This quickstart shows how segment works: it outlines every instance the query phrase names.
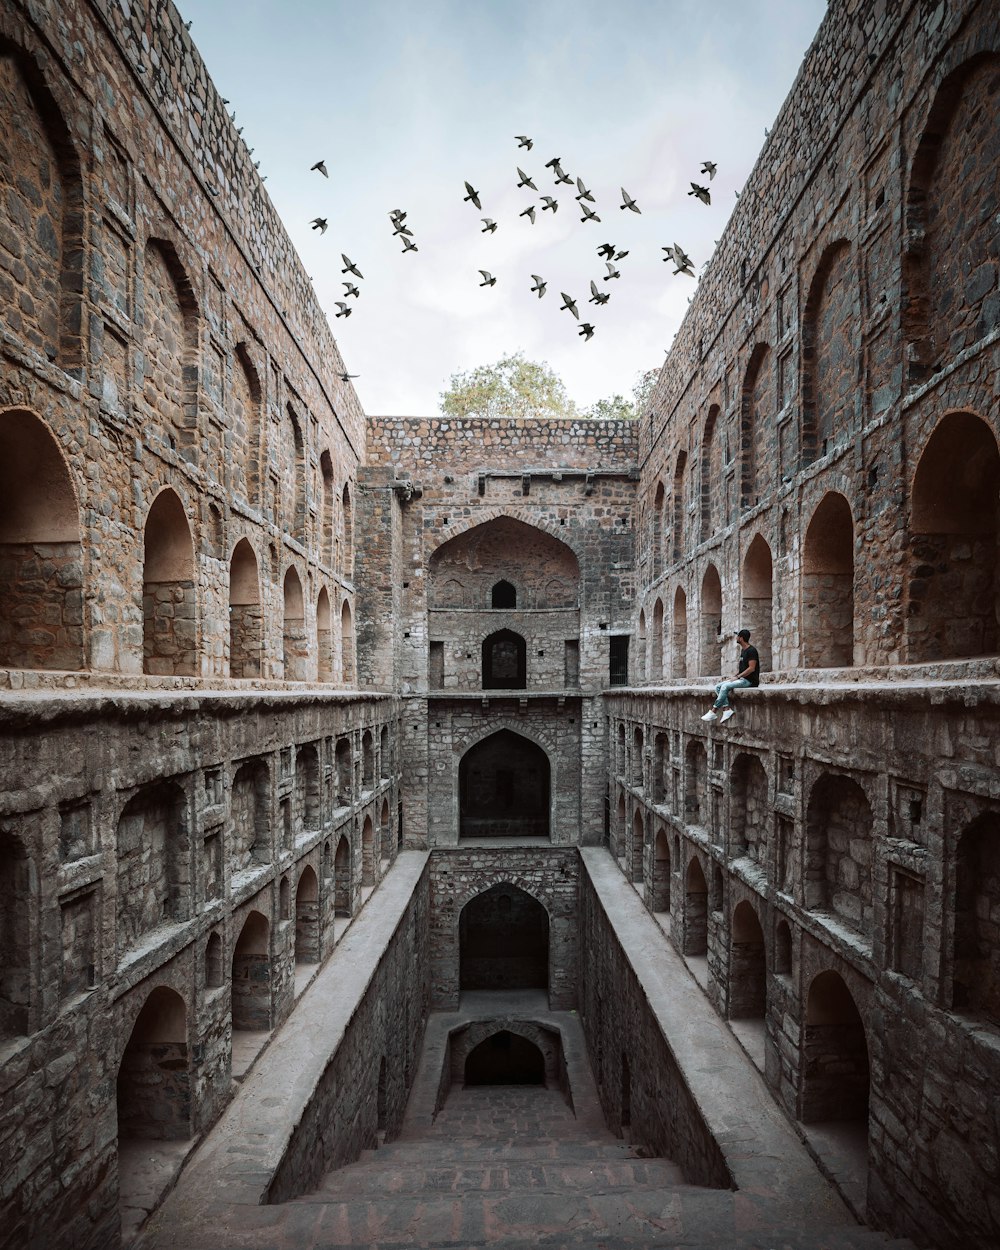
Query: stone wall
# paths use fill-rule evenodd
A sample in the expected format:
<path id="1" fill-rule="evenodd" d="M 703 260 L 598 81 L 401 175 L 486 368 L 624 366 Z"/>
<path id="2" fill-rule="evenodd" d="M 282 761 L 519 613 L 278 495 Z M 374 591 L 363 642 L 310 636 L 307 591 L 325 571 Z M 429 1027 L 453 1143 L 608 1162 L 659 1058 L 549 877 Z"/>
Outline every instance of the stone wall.
<path id="1" fill-rule="evenodd" d="M 549 1006 L 556 1011 L 576 1008 L 579 952 L 577 922 L 577 888 L 578 862 L 574 851 L 533 847 L 486 847 L 482 849 L 438 849 L 432 857 L 430 884 L 430 923 L 431 1001 L 433 1010 L 456 1010 L 458 1005 L 460 958 L 460 918 L 464 906 L 494 886 L 509 885 L 531 897 L 545 908 L 548 916 L 548 964 L 547 973 Z"/>
<path id="2" fill-rule="evenodd" d="M 389 743 L 396 730 L 397 706 L 387 697 L 336 696 L 317 690 L 294 695 L 215 691 L 181 697 L 169 692 L 6 695 L 0 707 L 5 784 L 0 809 L 0 913 L 4 914 L 0 1052 L 5 1153 L 2 1223 L 13 1246 L 45 1235 L 55 1246 L 103 1248 L 116 1243 L 118 1224 L 118 1137 L 194 1139 L 212 1124 L 231 1095 L 233 1030 L 268 1031 L 287 1018 L 296 1000 L 296 971 L 328 957 L 362 899 L 362 826 L 388 812 L 387 829 L 370 884 L 378 885 L 394 856 L 399 779 Z M 365 738 L 371 740 L 372 776 L 351 778 L 345 797 L 335 770 L 337 746 L 360 762 Z M 169 990 L 180 1023 L 164 1038 L 148 1022 L 148 1007 Z"/>
<path id="3" fill-rule="evenodd" d="M 991 1194 L 992 1160 L 1000 1146 L 984 1090 L 998 1085 L 995 942 L 988 920 L 995 878 L 989 838 L 997 820 L 996 759 L 1000 690 L 996 681 L 946 679 L 927 671 L 919 685 L 911 681 L 775 682 L 733 697 L 738 714 L 724 728 L 701 721 L 706 693 L 682 687 L 605 696 L 613 723 L 612 781 L 616 818 L 609 833 L 613 853 L 644 859 L 634 886 L 665 926 L 723 1016 L 764 1021 L 764 1078 L 788 1113 L 802 1122 L 843 1118 L 867 1125 L 868 1214 L 876 1223 L 938 1246 L 990 1246 L 1000 1227 Z M 684 801 L 693 769 L 702 800 L 696 811 Z M 673 785 L 643 785 L 656 772 L 674 775 Z M 760 831 L 751 856 L 748 829 Z M 970 916 L 982 917 L 970 938 Z M 970 997 L 965 982 L 984 988 Z M 669 910 L 662 907 L 665 872 Z M 642 847 L 628 845 L 641 829 Z"/>

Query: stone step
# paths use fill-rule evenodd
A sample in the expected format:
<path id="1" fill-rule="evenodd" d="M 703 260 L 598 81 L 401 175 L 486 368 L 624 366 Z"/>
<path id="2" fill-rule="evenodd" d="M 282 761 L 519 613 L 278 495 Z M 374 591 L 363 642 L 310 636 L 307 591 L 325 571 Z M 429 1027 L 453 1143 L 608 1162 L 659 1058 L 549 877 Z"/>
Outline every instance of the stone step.
<path id="1" fill-rule="evenodd" d="M 741 1216 L 730 1193 L 689 1188 L 671 1190 L 636 1188 L 623 1192 L 593 1190 L 552 1194 L 533 1190 L 406 1195 L 388 1192 L 341 1202 L 324 1193 L 297 1199 L 286 1208 L 309 1208 L 310 1245 L 332 1250 L 350 1247 L 407 1247 L 434 1250 L 518 1250 L 537 1247 L 570 1250 L 622 1250 L 683 1245 L 686 1250 L 915 1250 L 911 1244 L 854 1224 L 809 1229 L 771 1224 L 756 1234 L 744 1224 L 749 1208 Z"/>
<path id="2" fill-rule="evenodd" d="M 686 1185 L 680 1168 L 666 1160 L 592 1158 L 580 1161 L 546 1160 L 515 1162 L 471 1162 L 452 1165 L 414 1166 L 400 1157 L 380 1159 L 384 1151 L 369 1152 L 368 1159 L 327 1175 L 316 1192 L 305 1200 L 352 1200 L 366 1194 L 388 1196 L 443 1195 L 450 1192 L 463 1196 L 478 1192 L 493 1194 L 513 1191 L 557 1193 L 585 1192 L 590 1193 L 642 1189 L 668 1189 Z"/>
<path id="3" fill-rule="evenodd" d="M 436 1164 L 492 1163 L 505 1160 L 521 1163 L 535 1160 L 575 1162 L 591 1160 L 596 1162 L 646 1158 L 630 1144 L 613 1138 L 598 1139 L 588 1137 L 558 1141 L 552 1139 L 508 1136 L 493 1139 L 479 1138 L 460 1138 L 436 1140 L 398 1140 L 381 1147 L 378 1154 L 382 1159 L 421 1167 L 431 1160 Z"/>

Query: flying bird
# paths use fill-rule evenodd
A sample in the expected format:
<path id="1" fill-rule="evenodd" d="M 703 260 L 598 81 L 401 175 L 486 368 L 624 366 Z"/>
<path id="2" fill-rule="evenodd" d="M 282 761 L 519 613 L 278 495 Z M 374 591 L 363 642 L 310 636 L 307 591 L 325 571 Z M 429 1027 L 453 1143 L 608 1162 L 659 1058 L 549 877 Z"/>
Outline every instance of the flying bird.
<path id="1" fill-rule="evenodd" d="M 561 166 L 557 166 L 554 170 L 556 184 L 564 183 L 569 185 L 573 185 L 573 178 L 567 174 L 562 170 Z"/>
<path id="2" fill-rule="evenodd" d="M 463 202 L 467 201 L 471 201 L 477 209 L 481 209 L 482 206 L 479 198 L 479 194 L 467 180 L 464 184 L 467 192 L 467 196 L 463 197 Z"/>
<path id="3" fill-rule="evenodd" d="M 497 227 L 497 223 L 493 219 L 485 218 L 480 219 L 485 223 L 483 228 L 482 233 L 492 233 L 496 231 Z"/>
<path id="4" fill-rule="evenodd" d="M 674 249 L 670 246 L 665 246 L 661 249 L 667 254 L 661 259 L 665 262 L 670 262 L 674 261 Z"/>
<path id="5" fill-rule="evenodd" d="M 395 222 L 392 236 L 403 235 L 412 237 L 412 232 L 402 221 L 397 219 Z"/>
<path id="6" fill-rule="evenodd" d="M 519 135 L 514 137 L 519 140 L 518 147 L 526 149 L 530 151 L 533 146 L 533 141 L 525 135 Z"/>
<path id="7" fill-rule="evenodd" d="M 520 167 L 517 167 L 517 173 L 520 180 L 517 184 L 517 189 L 526 186 L 533 190 L 537 190 L 536 184 L 532 180 Z"/>
<path id="8" fill-rule="evenodd" d="M 360 295 L 359 289 L 353 282 L 345 282 L 341 284 L 345 287 L 345 295 L 348 297 L 353 296 L 358 299 Z"/>
<path id="9" fill-rule="evenodd" d="M 328 225 L 328 219 L 319 217 L 312 219 L 311 226 L 312 230 L 319 230 L 321 234 L 326 232 Z"/>
<path id="10" fill-rule="evenodd" d="M 611 259 L 614 257 L 615 249 L 615 245 L 608 243 L 600 245 L 597 250 L 598 255 L 606 259 Z"/>
<path id="11" fill-rule="evenodd" d="M 710 205 L 711 201 L 710 193 L 708 187 L 699 185 L 691 182 L 691 190 L 686 194 L 689 196 L 694 196 L 707 205 Z"/>
<path id="12" fill-rule="evenodd" d="M 560 307 L 559 311 L 566 310 L 570 311 L 575 318 L 579 321 L 579 315 L 576 302 L 573 298 L 564 292 L 561 292 L 561 297 L 564 302 Z"/>
<path id="13" fill-rule="evenodd" d="M 620 278 L 620 271 L 616 269 L 613 263 L 607 260 L 606 264 L 608 272 L 602 280 L 607 281 L 613 279 Z"/>
<path id="14" fill-rule="evenodd" d="M 582 178 L 577 177 L 576 184 L 579 192 L 575 198 L 578 200 L 586 200 L 592 203 L 595 202 L 594 198 L 583 182 Z"/>
<path id="15" fill-rule="evenodd" d="M 354 379 L 361 375 L 354 375 L 347 372 L 342 372 L 339 376 L 342 381 L 346 381 Z"/>
<path id="16" fill-rule="evenodd" d="M 353 310 L 345 303 L 341 301 L 336 301 L 337 307 L 341 310 L 334 316 L 339 317 L 349 317 L 352 313 Z"/>
<path id="17" fill-rule="evenodd" d="M 409 238 L 404 236 L 402 239 L 403 247 L 402 254 L 405 254 L 409 251 L 417 251 L 419 250 L 416 244 Z"/>
<path id="18" fill-rule="evenodd" d="M 561 166 L 561 158 L 557 157 L 545 163 L 545 167 L 554 169 Z"/>
<path id="19" fill-rule="evenodd" d="M 327 168 L 325 164 L 325 160 L 321 159 L 312 166 L 310 167 L 310 171 L 319 171 L 323 176 L 328 178 L 329 176 Z"/>
<path id="20" fill-rule="evenodd" d="M 595 331 L 595 327 L 589 323 L 583 323 L 578 329 L 578 334 L 584 337 L 584 341 L 586 341 L 593 337 Z"/>
<path id="21" fill-rule="evenodd" d="M 487 271 L 480 269 L 479 272 L 483 275 L 484 281 L 478 285 L 482 286 L 492 286 L 496 284 L 496 278 Z"/>
<path id="22" fill-rule="evenodd" d="M 542 211 L 549 209 L 555 213 L 558 208 L 558 202 L 552 196 L 544 195 L 541 197 L 544 202 Z"/>
<path id="23" fill-rule="evenodd" d="M 407 211 L 398 209 L 389 210 L 388 216 L 389 215 L 391 219 L 403 221 L 407 216 Z"/>
<path id="24" fill-rule="evenodd" d="M 343 273 L 350 273 L 360 279 L 363 279 L 363 275 L 352 261 L 344 254 L 342 254 L 342 258 L 345 267 L 340 271 Z"/>
<path id="25" fill-rule="evenodd" d="M 528 216 L 531 224 L 535 224 L 535 207 L 532 205 L 520 213 L 519 216 Z"/>
<path id="26" fill-rule="evenodd" d="M 629 254 L 628 250 L 620 250 L 610 259 L 617 261 L 625 257 Z"/>
<path id="27" fill-rule="evenodd" d="M 592 302 L 598 305 L 602 305 L 608 302 L 610 298 L 609 293 L 600 291 L 597 287 L 595 282 L 591 279 L 590 286 L 592 294 L 588 302 Z"/>
<path id="28" fill-rule="evenodd" d="M 537 292 L 539 298 L 542 298 L 547 288 L 547 284 L 540 275 L 532 274 L 531 276 L 535 284 L 530 288 L 532 292 Z"/>
<path id="29" fill-rule="evenodd" d="M 600 222 L 601 218 L 594 212 L 589 207 L 586 203 L 581 203 L 580 205 L 583 215 L 581 218 L 581 222 L 589 220 Z"/>
<path id="30" fill-rule="evenodd" d="M 717 171 L 717 164 L 710 161 L 705 161 L 702 165 L 700 171 L 703 174 L 707 174 L 710 180 L 714 179 L 714 177 Z"/>
<path id="31" fill-rule="evenodd" d="M 634 199 L 630 197 L 623 187 L 621 188 L 621 192 L 623 199 L 623 204 L 619 206 L 621 210 L 628 209 L 636 213 L 641 213 Z"/>
<path id="32" fill-rule="evenodd" d="M 694 277 L 693 263 L 691 258 L 676 242 L 673 246 L 672 259 L 675 266 L 675 275 L 682 273 L 688 276 Z"/>

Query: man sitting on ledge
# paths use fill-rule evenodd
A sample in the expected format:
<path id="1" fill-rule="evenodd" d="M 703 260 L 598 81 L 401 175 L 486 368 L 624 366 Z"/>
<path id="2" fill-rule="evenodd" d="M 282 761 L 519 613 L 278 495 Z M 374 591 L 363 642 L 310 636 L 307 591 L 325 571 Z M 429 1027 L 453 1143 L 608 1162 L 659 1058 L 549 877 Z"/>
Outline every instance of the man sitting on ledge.
<path id="1" fill-rule="evenodd" d="M 757 649 L 750 644 L 750 631 L 744 628 L 735 636 L 740 647 L 740 660 L 736 679 L 719 682 L 715 687 L 716 700 L 713 707 L 700 718 L 705 721 L 714 721 L 719 718 L 723 724 L 734 715 L 735 709 L 729 705 L 729 696 L 732 691 L 740 688 L 757 687 L 759 683 L 759 655 Z M 716 716 L 721 710 L 721 718 Z"/>

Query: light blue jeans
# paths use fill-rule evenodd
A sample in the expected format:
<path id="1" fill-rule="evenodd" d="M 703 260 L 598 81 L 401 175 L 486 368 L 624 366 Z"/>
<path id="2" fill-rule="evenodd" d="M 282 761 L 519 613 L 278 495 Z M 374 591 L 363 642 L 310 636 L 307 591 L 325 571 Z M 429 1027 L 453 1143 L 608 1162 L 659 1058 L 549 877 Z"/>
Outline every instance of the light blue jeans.
<path id="1" fill-rule="evenodd" d="M 715 687 L 716 699 L 713 710 L 718 710 L 729 707 L 729 695 L 733 690 L 750 687 L 750 681 L 744 677 L 718 683 Z"/>

